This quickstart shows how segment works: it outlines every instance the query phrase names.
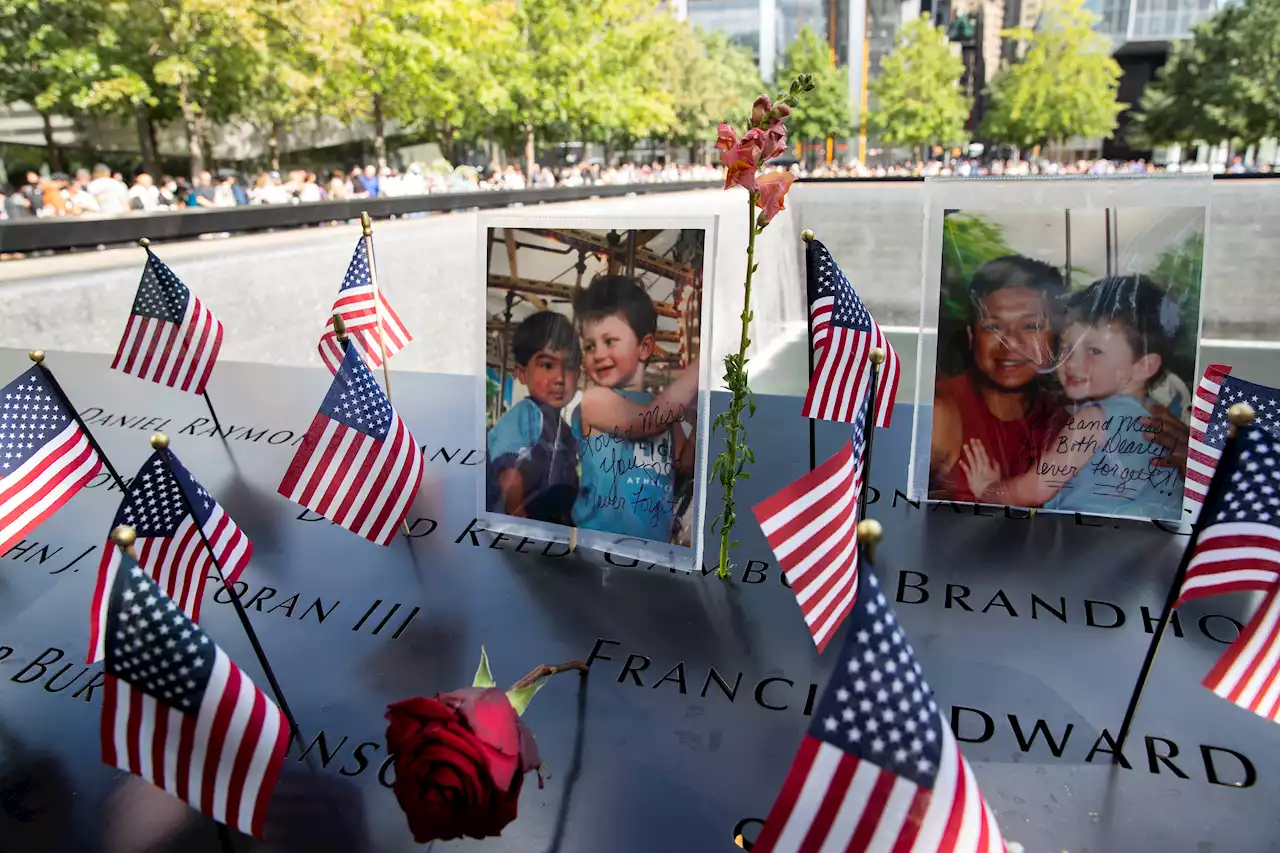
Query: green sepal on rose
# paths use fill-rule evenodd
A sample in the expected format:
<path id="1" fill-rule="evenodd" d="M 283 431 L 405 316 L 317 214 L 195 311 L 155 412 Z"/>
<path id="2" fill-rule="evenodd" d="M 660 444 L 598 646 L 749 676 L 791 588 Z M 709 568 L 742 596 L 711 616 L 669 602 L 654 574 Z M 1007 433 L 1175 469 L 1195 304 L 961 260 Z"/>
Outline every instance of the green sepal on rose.
<path id="1" fill-rule="evenodd" d="M 506 691 L 505 694 L 518 715 L 523 715 L 533 697 L 546 683 L 546 677 L 542 677 L 533 683 L 525 686 L 514 686 Z M 473 687 L 484 688 L 496 687 L 496 683 L 493 678 L 486 650 L 482 644 L 480 661 L 473 682 Z"/>

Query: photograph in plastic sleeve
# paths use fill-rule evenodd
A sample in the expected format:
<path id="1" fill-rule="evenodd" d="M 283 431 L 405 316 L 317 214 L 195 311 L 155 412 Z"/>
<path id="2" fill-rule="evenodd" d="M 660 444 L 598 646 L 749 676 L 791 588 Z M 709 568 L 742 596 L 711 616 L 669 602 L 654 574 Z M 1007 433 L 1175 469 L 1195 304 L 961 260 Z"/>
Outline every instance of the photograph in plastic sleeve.
<path id="1" fill-rule="evenodd" d="M 700 333 L 706 230 L 700 229 L 487 228 L 486 372 L 487 510 L 492 513 L 614 535 L 690 547 L 695 525 Z"/>
<path id="2" fill-rule="evenodd" d="M 1124 207 L 1104 209 L 1024 211 L 949 210 L 944 217 L 937 358 L 929 472 L 929 499 L 1161 520 L 1179 520 L 1199 335 L 1205 218 L 1202 207 Z"/>

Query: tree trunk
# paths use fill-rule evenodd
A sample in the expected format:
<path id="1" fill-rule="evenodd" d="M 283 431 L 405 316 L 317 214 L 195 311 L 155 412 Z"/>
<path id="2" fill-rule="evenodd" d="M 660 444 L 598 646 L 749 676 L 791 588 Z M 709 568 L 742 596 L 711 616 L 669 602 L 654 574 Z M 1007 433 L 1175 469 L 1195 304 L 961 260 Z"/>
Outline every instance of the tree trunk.
<path id="1" fill-rule="evenodd" d="M 494 133 L 491 127 L 487 135 L 489 166 L 490 172 L 497 172 L 501 167 L 501 159 L 499 151 L 499 146 L 495 144 Z"/>
<path id="2" fill-rule="evenodd" d="M 385 121 L 383 102 L 381 94 L 374 94 L 372 104 L 372 115 L 374 127 L 374 151 L 375 159 L 379 168 L 386 166 L 387 162 L 386 154 Z"/>
<path id="3" fill-rule="evenodd" d="M 280 138 L 283 134 L 284 130 L 283 122 L 275 118 L 272 122 L 267 141 L 270 159 L 271 171 L 280 171 L 279 145 Z"/>
<path id="4" fill-rule="evenodd" d="M 458 165 L 456 155 L 454 139 L 454 132 L 450 123 L 446 121 L 443 124 L 440 131 L 440 142 L 442 153 L 446 160 L 453 166 Z"/>
<path id="5" fill-rule="evenodd" d="M 155 131 L 150 113 L 143 104 L 135 104 L 135 121 L 140 153 L 142 158 L 143 170 L 154 177 L 159 184 L 159 166 L 154 135 Z"/>
<path id="6" fill-rule="evenodd" d="M 51 171 L 57 172 L 62 170 L 59 149 L 56 142 L 51 117 L 48 112 L 40 111 L 47 154 Z"/>
<path id="7" fill-rule="evenodd" d="M 527 125 L 526 129 L 524 158 L 526 163 L 526 181 L 532 178 L 534 166 L 536 165 L 535 156 L 535 132 L 532 125 Z"/>
<path id="8" fill-rule="evenodd" d="M 179 103 L 187 137 L 190 175 L 194 183 L 198 177 L 200 172 L 204 170 L 204 161 L 200 138 L 199 129 L 195 105 L 191 101 L 187 84 L 185 79 L 179 83 Z"/>

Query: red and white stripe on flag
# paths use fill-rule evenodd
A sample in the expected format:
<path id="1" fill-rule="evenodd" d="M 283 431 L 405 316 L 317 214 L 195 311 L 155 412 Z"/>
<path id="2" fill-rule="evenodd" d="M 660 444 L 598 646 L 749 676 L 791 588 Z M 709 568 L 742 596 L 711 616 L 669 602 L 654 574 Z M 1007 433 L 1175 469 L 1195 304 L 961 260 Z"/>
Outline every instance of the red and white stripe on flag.
<path id="1" fill-rule="evenodd" d="M 223 336 L 223 326 L 198 298 L 191 294 L 181 321 L 176 323 L 158 317 L 131 313 L 111 367 L 139 378 L 198 394 L 203 392 L 216 362 Z"/>
<path id="2" fill-rule="evenodd" d="M 1184 488 L 1183 521 L 1191 525 L 1196 521 L 1221 455 L 1221 449 L 1210 445 L 1206 437 L 1223 381 L 1233 368 L 1229 365 L 1211 364 L 1206 369 L 1197 387 L 1192 403 L 1188 454 Z"/>
<path id="3" fill-rule="evenodd" d="M 1195 545 L 1195 552 L 1189 564 L 1177 603 L 1224 593 L 1243 591 L 1269 591 L 1280 579 L 1280 528 L 1265 523 L 1243 521 L 1215 523 L 1202 531 Z"/>
<path id="4" fill-rule="evenodd" d="M 80 427 L 73 420 L 12 472 L 4 471 L 0 476 L 0 555 L 5 552 L 56 512 L 102 469 L 102 464 Z"/>
<path id="5" fill-rule="evenodd" d="M 1006 849 L 1000 830 L 948 725 L 943 720 L 941 762 L 931 790 L 806 734 L 781 790 L 753 848 L 756 853 L 808 853 L 813 850 L 836 853 L 999 853 Z"/>
<path id="6" fill-rule="evenodd" d="M 173 536 L 138 537 L 134 545 L 139 564 L 171 599 L 177 603 L 191 620 L 198 623 L 206 580 L 211 575 L 216 576 L 217 569 L 190 514 L 180 522 Z M 252 542 L 216 503 L 205 525 L 205 533 L 217 556 L 228 584 L 234 584 L 249 564 L 252 554 Z M 119 550 L 109 538 L 100 561 L 91 614 L 89 650 L 87 662 L 92 664 L 102 659 L 105 653 L 104 628 L 106 623 L 109 597 L 121 559 Z"/>
<path id="7" fill-rule="evenodd" d="M 349 336 L 358 343 L 367 363 L 376 368 L 384 362 L 383 354 L 388 359 L 411 341 L 412 337 L 404 324 L 379 290 L 375 304 L 373 287 L 359 287 L 342 291 L 335 303 L 319 345 L 319 351 L 322 359 L 331 372 L 336 372 L 342 360 L 343 351 L 334 331 L 332 313 L 341 313 Z M 383 334 L 379 341 L 377 315 L 379 310 Z"/>
<path id="8" fill-rule="evenodd" d="M 764 533 L 785 574 L 819 652 L 824 650 L 854 605 L 858 588 L 858 566 L 857 513 L 862 484 L 862 459 L 853 452 L 852 442 L 847 442 L 838 452 L 813 470 L 753 508 Z"/>
<path id="9" fill-rule="evenodd" d="M 283 495 L 357 534 L 384 545 L 389 544 L 418 491 L 423 471 L 422 454 L 401 418 L 393 412 L 387 439 L 380 440 L 318 413 L 300 445 L 278 490 Z"/>
<path id="10" fill-rule="evenodd" d="M 852 423 L 871 380 L 870 350 L 879 347 L 887 357 L 879 369 L 875 401 L 876 409 L 876 427 L 889 427 L 901 375 L 900 358 L 873 318 L 870 333 L 831 323 L 834 298 L 824 297 L 813 302 L 812 313 L 814 331 L 812 342 L 817 359 L 802 411 L 804 417 L 848 423 Z"/>
<path id="11" fill-rule="evenodd" d="M 1280 723 L 1280 594 L 1280 586 L 1273 584 L 1265 599 L 1243 632 L 1229 647 L 1206 677 L 1202 683 L 1216 694 L 1238 706 L 1270 720 Z"/>
<path id="12" fill-rule="evenodd" d="M 220 648 L 216 648 L 212 672 L 197 713 L 183 713 L 162 703 L 113 675 L 105 675 L 101 724 L 102 761 L 139 776 L 183 800 L 211 818 L 246 833 L 261 836 L 267 806 L 282 766 L 291 731 L 283 714 Z"/>

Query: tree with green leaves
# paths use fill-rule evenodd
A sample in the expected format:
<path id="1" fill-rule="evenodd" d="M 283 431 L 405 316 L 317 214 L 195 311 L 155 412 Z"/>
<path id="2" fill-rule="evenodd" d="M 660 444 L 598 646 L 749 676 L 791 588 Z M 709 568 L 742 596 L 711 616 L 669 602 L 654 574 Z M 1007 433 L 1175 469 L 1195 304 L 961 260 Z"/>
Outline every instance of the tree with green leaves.
<path id="1" fill-rule="evenodd" d="M 898 30 L 896 47 L 882 60 L 879 76 L 871 82 L 869 88 L 877 107 L 868 113 L 868 124 L 888 145 L 912 147 L 918 160 L 921 148 L 933 144 L 951 144 L 963 142 L 966 136 L 965 123 L 970 111 L 970 104 L 959 84 L 964 68 L 962 59 L 953 53 L 945 31 L 933 24 L 927 12 Z"/>
<path id="2" fill-rule="evenodd" d="M 848 88 L 848 79 L 845 70 L 835 65 L 828 45 L 812 28 L 806 26 L 799 31 L 796 38 L 787 48 L 775 76 L 777 80 L 793 80 L 803 74 L 811 74 L 817 87 L 806 96 L 787 122 L 791 138 L 798 141 L 824 140 L 828 137 L 847 137 L 853 130 L 853 113 Z"/>
<path id="3" fill-rule="evenodd" d="M 1177 42 L 1167 63 L 1162 67 L 1155 82 L 1144 91 L 1137 117 L 1137 134 L 1140 140 L 1153 144 L 1230 140 L 1252 144 L 1270 137 L 1280 136 L 1280 0 L 1244 0 L 1223 6 L 1213 17 L 1197 26 L 1191 39 Z"/>
<path id="4" fill-rule="evenodd" d="M 320 49 L 325 84 L 320 94 L 341 119 L 366 121 L 372 129 L 374 154 L 379 166 L 386 163 L 386 134 L 389 121 L 410 127 L 423 116 L 435 115 L 450 108 L 455 78 L 448 71 L 468 61 L 466 53 L 472 48 L 462 40 L 471 32 L 469 25 L 478 0 L 399 0 L 329 0 L 333 25 L 326 26 Z"/>
<path id="5" fill-rule="evenodd" d="M 0 103 L 9 104 L 21 102 L 33 107 L 41 116 L 49 166 L 54 170 L 62 169 L 61 157 L 54 134 L 52 114 L 59 111 L 70 112 L 72 107 L 65 93 L 77 87 L 78 75 L 75 68 L 49 60 L 83 42 L 92 40 L 98 17 L 95 8 L 76 0 L 0 0 Z"/>
<path id="6" fill-rule="evenodd" d="M 1084 7 L 1084 0 L 1048 0 L 1035 28 L 1020 27 L 1002 31 L 1002 37 L 1029 44 L 1023 60 L 1001 68 L 987 89 L 992 101 L 983 126 L 984 134 L 993 140 L 1026 148 L 1078 137 L 1108 137 L 1115 128 L 1117 115 L 1125 105 L 1116 101 L 1121 68 L 1110 55 L 1108 40 L 1092 28 L 1099 18 Z"/>
<path id="7" fill-rule="evenodd" d="M 82 40 L 48 57 L 48 63 L 59 71 L 58 82 L 44 97 L 49 104 L 68 104 L 81 111 L 137 120 L 140 145 L 147 168 L 155 168 L 154 127 L 155 121 L 179 117 L 184 127 L 192 174 L 204 168 L 207 144 L 215 125 L 236 117 L 248 101 L 253 88 L 254 72 L 265 45 L 259 17 L 250 0 L 185 0 L 180 4 L 125 0 L 105 4 L 75 1 L 98 9 L 94 38 Z"/>
<path id="8" fill-rule="evenodd" d="M 671 144 L 688 146 L 691 161 L 700 160 L 700 151 L 709 151 L 718 123 L 740 124 L 745 119 L 744 104 L 751 103 L 756 95 L 765 88 L 750 50 L 732 42 L 726 34 L 692 29 L 681 22 L 674 22 L 675 27 L 665 81 L 674 98 L 675 121 L 668 134 Z"/>

